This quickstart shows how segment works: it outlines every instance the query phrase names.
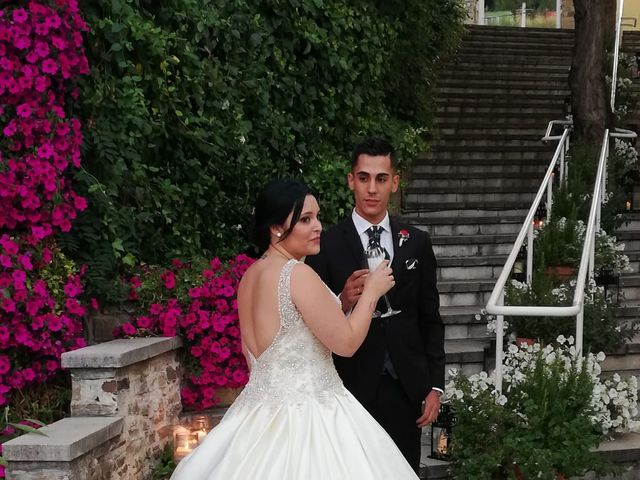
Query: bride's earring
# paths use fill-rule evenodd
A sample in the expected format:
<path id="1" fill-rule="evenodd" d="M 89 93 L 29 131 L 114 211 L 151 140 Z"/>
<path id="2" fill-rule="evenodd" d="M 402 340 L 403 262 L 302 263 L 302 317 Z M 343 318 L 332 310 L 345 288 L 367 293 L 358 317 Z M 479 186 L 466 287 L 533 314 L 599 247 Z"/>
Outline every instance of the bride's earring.
<path id="1" fill-rule="evenodd" d="M 282 234 L 281 232 L 277 232 L 276 235 L 279 239 L 282 235 Z"/>

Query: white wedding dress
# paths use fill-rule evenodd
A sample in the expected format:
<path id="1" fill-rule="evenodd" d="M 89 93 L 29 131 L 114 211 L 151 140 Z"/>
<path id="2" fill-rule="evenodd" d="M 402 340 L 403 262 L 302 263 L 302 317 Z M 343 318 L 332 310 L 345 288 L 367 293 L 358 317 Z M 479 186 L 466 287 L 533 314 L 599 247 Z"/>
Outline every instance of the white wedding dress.
<path id="1" fill-rule="evenodd" d="M 282 270 L 278 286 L 280 328 L 271 345 L 257 358 L 250 355 L 251 373 L 249 382 L 219 424 L 191 454 L 180 462 L 171 479 L 178 480 L 414 480 L 418 478 L 389 436 L 344 386 L 335 369 L 330 351 L 309 330 L 292 301 L 289 287 L 291 271 L 297 262 L 291 259 Z"/>

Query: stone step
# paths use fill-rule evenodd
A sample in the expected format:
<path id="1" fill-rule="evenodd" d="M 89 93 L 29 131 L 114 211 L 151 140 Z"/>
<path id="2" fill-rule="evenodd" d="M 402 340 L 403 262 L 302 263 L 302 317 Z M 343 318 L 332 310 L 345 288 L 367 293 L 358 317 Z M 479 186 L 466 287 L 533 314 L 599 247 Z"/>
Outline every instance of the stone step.
<path id="1" fill-rule="evenodd" d="M 433 125 L 438 128 L 448 128 L 464 126 L 470 126 L 478 128 L 482 126 L 488 125 L 492 127 L 503 126 L 536 127 L 538 132 L 544 133 L 550 120 L 556 119 L 559 115 L 552 115 L 546 112 L 525 114 L 514 108 L 511 112 L 497 112 L 489 110 L 482 112 L 472 112 L 462 116 L 460 111 L 450 112 L 439 112 L 433 121 Z"/>
<path id="2" fill-rule="evenodd" d="M 549 145 L 539 141 L 530 145 L 528 150 L 517 146 L 497 145 L 493 148 L 485 146 L 475 150 L 466 149 L 451 143 L 432 144 L 430 150 L 417 155 L 414 163 L 418 165 L 433 164 L 450 164 L 491 165 L 495 164 L 510 165 L 518 163 L 528 165 L 549 165 L 554 149 Z"/>
<path id="3" fill-rule="evenodd" d="M 548 165 L 516 162 L 501 162 L 496 161 L 490 164 L 486 163 L 476 163 L 472 160 L 466 161 L 462 160 L 453 165 L 448 163 L 438 164 L 427 163 L 414 165 L 413 170 L 416 174 L 426 175 L 433 174 L 446 174 L 454 176 L 463 173 L 494 173 L 499 174 L 504 173 L 508 174 L 531 175 L 541 179 Z M 444 158 L 444 162 L 449 161 Z"/>
<path id="4" fill-rule="evenodd" d="M 456 124 L 448 125 L 439 124 L 436 138 L 443 139 L 451 136 L 455 138 L 467 139 L 491 136 L 501 137 L 508 140 L 530 138 L 540 140 L 544 134 L 548 123 L 547 121 L 540 121 L 533 125 L 527 126 L 520 124 L 517 121 L 510 124 L 478 125 Z"/>
<path id="5" fill-rule="evenodd" d="M 511 51 L 527 53 L 535 53 L 543 55 L 552 54 L 556 56 L 571 56 L 573 45 L 573 38 L 569 37 L 565 37 L 553 39 L 529 39 L 527 38 L 519 39 L 496 37 L 474 36 L 464 38 L 462 45 L 461 51 L 467 48 L 480 49 Z"/>
<path id="6" fill-rule="evenodd" d="M 533 189 L 529 192 L 523 192 L 519 190 L 516 192 L 483 192 L 475 193 L 471 192 L 457 193 L 424 193 L 432 190 L 423 188 L 414 190 L 407 187 L 405 193 L 405 200 L 408 205 L 423 204 L 452 204 L 457 203 L 463 205 L 486 202 L 487 203 L 493 202 L 511 205 L 515 203 L 520 204 L 527 203 L 531 204 L 536 193 Z"/>
<path id="7" fill-rule="evenodd" d="M 485 108 L 489 107 L 498 108 L 556 108 L 560 107 L 564 108 L 564 103 L 567 97 L 565 96 L 555 96 L 551 98 L 541 95 L 527 95 L 526 99 L 518 97 L 513 98 L 504 96 L 478 95 L 460 95 L 456 96 L 441 94 L 434 97 L 434 103 L 436 108 L 440 106 L 462 106 L 480 108 Z"/>
<path id="8" fill-rule="evenodd" d="M 508 104 L 514 101 L 526 101 L 530 106 L 545 105 L 563 105 L 568 96 L 565 92 L 546 93 L 542 91 L 523 92 L 502 92 L 497 89 L 494 91 L 473 91 L 469 92 L 459 91 L 450 92 L 441 90 L 434 92 L 434 99 L 437 105 L 439 102 L 450 103 L 459 102 L 474 105 L 499 104 Z M 483 68 L 489 68 L 485 66 Z"/>
<path id="9" fill-rule="evenodd" d="M 621 289 L 625 299 L 628 301 L 631 300 L 640 300 L 640 274 L 636 273 L 630 274 L 623 274 L 620 279 Z"/>
<path id="10" fill-rule="evenodd" d="M 539 85 L 503 83 L 502 84 L 471 82 L 464 84 L 453 84 L 448 83 L 436 84 L 433 94 L 440 97 L 446 94 L 450 96 L 471 95 L 498 96 L 503 97 L 507 96 L 512 97 L 516 96 L 526 98 L 530 96 L 534 96 L 538 98 L 542 96 L 548 97 L 553 96 L 560 96 L 565 97 L 569 96 L 571 92 L 568 86 L 562 83 L 555 85 L 549 85 L 543 84 Z"/>
<path id="11" fill-rule="evenodd" d="M 622 218 L 625 223 L 620 227 L 618 229 L 619 232 L 631 231 L 635 231 L 636 233 L 640 234 L 640 212 L 625 212 L 622 214 Z"/>
<path id="12" fill-rule="evenodd" d="M 504 53 L 499 49 L 473 49 L 469 48 L 460 52 L 457 56 L 457 63 L 480 64 L 486 67 L 488 65 L 518 65 L 516 66 L 526 65 L 530 69 L 540 65 L 546 68 L 550 65 L 554 65 L 569 68 L 571 64 L 571 57 L 566 55 L 559 55 L 557 56 L 532 53 L 531 55 L 521 55 L 516 52 L 508 52 Z"/>
<path id="13" fill-rule="evenodd" d="M 489 210 L 504 211 L 505 209 L 514 210 L 521 210 L 528 211 L 531 205 L 531 201 L 513 201 L 506 205 L 504 202 L 497 201 L 481 200 L 483 201 L 453 202 L 432 202 L 426 205 L 422 203 L 405 201 L 403 205 L 403 212 L 411 214 L 418 212 L 439 212 L 443 216 L 455 216 L 458 209 L 463 210 Z"/>
<path id="14" fill-rule="evenodd" d="M 445 350 L 446 358 L 445 375 L 447 379 L 451 370 L 461 371 L 464 375 L 470 375 L 481 372 L 484 368 L 485 354 L 485 348 L 491 343 L 489 338 L 481 339 L 451 339 L 445 340 Z"/>
<path id="15" fill-rule="evenodd" d="M 522 194 L 526 197 L 532 191 L 537 191 L 537 186 L 533 185 L 528 188 L 523 190 L 523 186 L 518 184 L 514 185 L 508 184 L 500 187 L 490 186 L 486 187 L 479 185 L 470 185 L 461 194 L 459 187 L 455 185 L 449 186 L 443 185 L 438 183 L 427 186 L 409 186 L 404 189 L 405 194 L 417 193 L 419 194 L 424 192 L 436 194 L 451 195 L 489 194 Z"/>
<path id="16" fill-rule="evenodd" d="M 472 177 L 462 178 L 456 174 L 455 178 L 448 174 L 445 178 L 439 178 L 429 174 L 414 174 L 409 181 L 408 188 L 423 189 L 428 189 L 435 188 L 437 192 L 439 188 L 456 189 L 483 190 L 487 191 L 506 188 L 517 188 L 524 191 L 535 191 L 539 188 L 542 178 L 542 171 L 540 175 L 522 176 L 522 173 L 502 175 L 496 178 L 484 177 Z M 437 174 L 441 176 L 444 174 Z"/>
<path id="17" fill-rule="evenodd" d="M 598 448 L 608 460 L 616 464 L 620 471 L 614 476 L 609 475 L 602 477 L 592 474 L 588 474 L 583 477 L 571 477 L 575 480 L 605 480 L 630 480 L 640 478 L 640 467 L 637 462 L 640 458 L 640 433 L 626 433 L 624 434 L 616 434 L 614 438 L 601 443 Z M 426 428 L 423 431 L 421 462 L 419 476 L 420 480 L 442 480 L 455 478 L 449 472 L 449 462 L 430 458 L 431 450 L 430 429 Z"/>
<path id="18" fill-rule="evenodd" d="M 468 281 L 483 280 L 489 278 L 496 280 L 501 272 L 504 264 L 503 262 L 498 265 L 473 265 L 467 264 L 460 266 L 439 266 L 437 271 L 438 281 L 440 282 L 455 281 Z M 496 258 L 500 256 L 492 256 Z"/>
<path id="19" fill-rule="evenodd" d="M 438 73 L 436 83 L 462 82 L 466 79 L 471 82 L 486 82 L 488 81 L 500 83 L 522 82 L 523 83 L 566 83 L 568 80 L 568 73 L 567 68 L 563 67 L 542 71 L 541 69 L 535 70 L 517 70 L 505 68 L 497 69 L 493 69 L 489 71 L 480 71 L 473 69 L 447 68 Z M 456 68 L 461 65 L 455 65 Z"/>
<path id="20" fill-rule="evenodd" d="M 422 230 L 427 231 L 431 236 L 476 235 L 485 235 L 508 234 L 516 235 L 520 230 L 524 217 L 516 216 L 513 220 L 505 219 L 500 219 L 500 221 L 490 217 L 486 217 L 470 218 L 462 216 L 425 219 L 418 216 L 408 216 L 403 216 L 404 220 Z M 474 259 L 465 259 L 465 261 L 471 261 Z M 442 258 L 437 260 L 441 262 Z"/>
<path id="21" fill-rule="evenodd" d="M 449 307 L 442 307 L 440 311 L 443 322 L 445 325 L 445 340 L 460 340 L 477 339 L 484 340 L 490 338 L 487 333 L 486 324 L 484 320 L 475 318 L 475 315 L 479 313 L 480 308 L 476 306 L 453 306 Z"/>
<path id="22" fill-rule="evenodd" d="M 459 223 L 466 224 L 475 222 L 480 223 L 497 223 L 515 221 L 520 217 L 522 222 L 526 216 L 528 209 L 495 210 L 469 209 L 460 208 L 451 211 L 441 210 L 424 210 L 415 212 L 403 211 L 402 218 L 409 222 L 427 228 L 432 224 L 454 224 Z"/>
<path id="23" fill-rule="evenodd" d="M 616 233 L 616 237 L 618 241 L 624 243 L 625 247 L 625 251 L 640 251 L 640 234 L 636 231 L 628 230 L 626 231 L 620 231 Z"/>
<path id="24" fill-rule="evenodd" d="M 563 104 L 548 104 L 532 105 L 526 102 L 510 102 L 510 103 L 479 105 L 453 99 L 446 101 L 439 102 L 435 98 L 435 105 L 436 119 L 460 119 L 469 118 L 471 122 L 475 119 L 483 119 L 489 116 L 493 117 L 499 122 L 499 116 L 504 115 L 520 117 L 526 117 L 530 115 L 535 118 L 542 117 L 548 117 L 548 121 L 561 119 L 565 117 Z"/>
<path id="25" fill-rule="evenodd" d="M 480 36 L 481 38 L 500 37 L 505 37 L 508 39 L 515 39 L 522 38 L 547 40 L 548 41 L 559 39 L 573 39 L 575 34 L 573 29 L 559 29 L 551 28 L 529 27 L 525 29 L 519 27 L 505 26 L 481 25 L 468 25 L 467 28 L 466 36 Z"/>
<path id="26" fill-rule="evenodd" d="M 517 70 L 513 68 L 510 63 L 492 63 L 489 70 L 486 68 L 488 63 L 484 60 L 480 59 L 477 60 L 472 57 L 468 57 L 464 59 L 456 57 L 452 61 L 442 68 L 442 72 L 447 72 L 457 71 L 457 74 L 468 73 L 472 74 L 485 71 L 494 72 L 504 72 L 509 75 L 507 72 L 517 72 L 520 74 L 531 74 L 536 75 L 557 74 L 568 75 L 570 69 L 570 65 L 564 64 L 525 63 L 519 64 Z"/>
<path id="27" fill-rule="evenodd" d="M 477 149 L 483 149 L 478 151 L 490 152 L 508 149 L 512 151 L 542 151 L 547 152 L 552 151 L 549 146 L 542 144 L 540 133 L 518 137 L 520 136 L 482 135 L 483 134 L 469 135 L 463 138 L 457 137 L 439 137 L 433 142 L 431 152 L 448 151 L 467 151 Z"/>

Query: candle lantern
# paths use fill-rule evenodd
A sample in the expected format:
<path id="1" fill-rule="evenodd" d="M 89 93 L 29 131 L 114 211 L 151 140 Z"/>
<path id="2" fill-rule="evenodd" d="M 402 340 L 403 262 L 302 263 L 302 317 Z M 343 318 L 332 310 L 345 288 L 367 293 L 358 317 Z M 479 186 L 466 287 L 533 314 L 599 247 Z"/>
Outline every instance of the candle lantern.
<path id="1" fill-rule="evenodd" d="M 627 186 L 626 192 L 625 211 L 640 211 L 640 170 L 632 170 L 625 175 L 624 180 Z"/>
<path id="2" fill-rule="evenodd" d="M 430 457 L 439 460 L 448 460 L 450 453 L 450 448 L 453 432 L 453 428 L 456 423 L 456 418 L 452 407 L 448 404 L 441 404 L 439 413 L 436 421 L 431 424 L 431 453 Z"/>
<path id="3" fill-rule="evenodd" d="M 533 225 L 535 229 L 542 228 L 546 220 L 547 213 L 547 209 L 545 204 L 540 204 L 537 208 L 534 216 Z"/>
<path id="4" fill-rule="evenodd" d="M 512 278 L 520 282 L 526 282 L 526 274 L 527 252 L 527 247 L 523 244 L 520 248 L 513 267 Z"/>
<path id="5" fill-rule="evenodd" d="M 177 463 L 194 450 L 198 444 L 198 437 L 197 433 L 192 432 L 188 429 L 184 427 L 178 427 L 173 431 L 174 449 L 174 461 Z"/>
<path id="6" fill-rule="evenodd" d="M 198 443 L 199 445 L 203 441 L 207 434 L 209 429 L 207 418 L 204 416 L 198 416 L 194 418 L 192 426 L 192 432 L 197 435 Z"/>

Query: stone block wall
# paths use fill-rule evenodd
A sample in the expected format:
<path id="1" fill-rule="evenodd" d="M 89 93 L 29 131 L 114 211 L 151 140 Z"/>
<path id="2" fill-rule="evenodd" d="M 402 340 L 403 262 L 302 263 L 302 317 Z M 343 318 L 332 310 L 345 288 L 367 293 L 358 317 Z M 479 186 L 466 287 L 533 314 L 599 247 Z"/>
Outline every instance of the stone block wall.
<path id="1" fill-rule="evenodd" d="M 71 372 L 72 384 L 71 418 L 61 420 L 47 427 L 47 437 L 31 434 L 22 436 L 4 444 L 4 452 L 9 462 L 7 479 L 15 480 L 149 480 L 155 463 L 172 439 L 173 426 L 178 424 L 181 411 L 180 388 L 181 369 L 177 356 L 177 349 L 181 344 L 178 338 L 142 338 L 116 340 L 63 354 L 62 365 Z"/>
<path id="2" fill-rule="evenodd" d="M 571 29 L 575 28 L 574 13 L 575 15 L 574 4 L 573 0 L 562 0 L 562 12 L 561 27 L 565 29 Z"/>

